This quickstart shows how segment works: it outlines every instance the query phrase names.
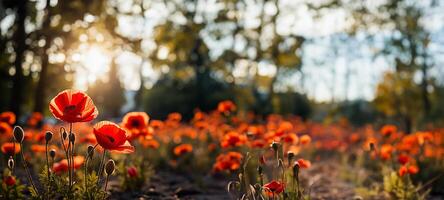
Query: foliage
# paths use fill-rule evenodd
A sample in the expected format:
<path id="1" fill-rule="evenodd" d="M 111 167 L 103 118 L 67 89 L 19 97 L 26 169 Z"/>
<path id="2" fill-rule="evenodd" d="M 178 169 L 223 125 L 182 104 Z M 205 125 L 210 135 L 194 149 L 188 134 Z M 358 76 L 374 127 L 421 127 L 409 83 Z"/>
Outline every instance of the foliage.
<path id="1" fill-rule="evenodd" d="M 384 190 L 389 193 L 392 199 L 407 200 L 425 200 L 428 192 L 422 193 L 422 194 L 417 192 L 417 191 L 419 187 L 415 187 L 412 182 L 409 176 L 400 177 L 396 172 L 391 172 L 384 176 Z"/>

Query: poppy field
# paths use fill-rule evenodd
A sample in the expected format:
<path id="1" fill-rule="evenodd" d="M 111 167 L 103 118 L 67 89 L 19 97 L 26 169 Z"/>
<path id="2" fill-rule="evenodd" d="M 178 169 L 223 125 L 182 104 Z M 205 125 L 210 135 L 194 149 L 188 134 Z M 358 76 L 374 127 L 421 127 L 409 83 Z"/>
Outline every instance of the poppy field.
<path id="1" fill-rule="evenodd" d="M 5 199 L 116 199 L 124 198 L 169 199 L 179 198 L 190 199 L 387 199 L 426 199 L 443 193 L 444 129 L 432 129 L 406 134 L 393 125 L 353 127 L 346 123 L 328 124 L 317 123 L 290 116 L 270 115 L 263 120 L 251 114 L 241 115 L 232 101 L 221 101 L 215 110 L 207 113 L 196 110 L 191 120 L 185 122 L 179 113 L 170 113 L 166 120 L 152 120 L 146 112 L 129 112 L 119 121 L 94 121 L 100 114 L 93 101 L 86 93 L 74 90 L 64 90 L 50 101 L 49 109 L 56 123 L 46 123 L 41 113 L 32 113 L 24 126 L 15 126 L 15 115 L 9 111 L 0 114 L 2 175 L 0 198 Z M 170 183 L 178 180 L 187 179 L 182 185 Z M 171 180 L 168 186 L 168 176 Z"/>

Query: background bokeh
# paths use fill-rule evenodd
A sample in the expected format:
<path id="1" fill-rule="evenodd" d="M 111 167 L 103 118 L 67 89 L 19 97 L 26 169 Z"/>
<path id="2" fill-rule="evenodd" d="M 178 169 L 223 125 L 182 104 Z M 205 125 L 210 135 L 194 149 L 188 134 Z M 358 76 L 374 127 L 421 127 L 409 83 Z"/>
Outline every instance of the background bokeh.
<path id="1" fill-rule="evenodd" d="M 263 115 L 274 113 L 299 115 L 306 119 L 331 123 L 345 120 L 355 125 L 393 123 L 402 127 L 406 132 L 432 125 L 443 125 L 444 113 L 444 2 L 435 0 L 173 0 L 1 0 L 0 8 L 0 111 L 12 110 L 21 120 L 32 112 L 48 113 L 48 101 L 58 92 L 69 87 L 86 91 L 100 108 L 102 118 L 116 118 L 129 111 L 144 110 L 153 118 L 164 119 L 169 112 L 181 112 L 186 120 L 197 109 L 204 111 L 213 110 L 221 100 L 233 100 L 241 112 Z"/>

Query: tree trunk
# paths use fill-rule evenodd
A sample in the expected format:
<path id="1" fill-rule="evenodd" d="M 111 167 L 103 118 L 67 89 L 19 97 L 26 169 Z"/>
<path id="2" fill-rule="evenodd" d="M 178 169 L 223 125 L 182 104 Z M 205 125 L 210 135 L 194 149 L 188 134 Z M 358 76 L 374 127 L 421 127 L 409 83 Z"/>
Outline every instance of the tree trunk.
<path id="1" fill-rule="evenodd" d="M 15 53 L 15 62 L 14 60 L 15 73 L 13 79 L 13 85 L 11 93 L 12 93 L 11 106 L 11 111 L 16 114 L 17 119 L 19 119 L 21 115 L 21 107 L 23 103 L 24 85 L 24 75 L 22 66 L 23 62 L 24 55 L 26 48 L 26 44 L 25 42 L 26 38 L 25 25 L 25 21 L 27 14 L 27 9 L 26 0 L 17 0 L 17 9 L 16 22 L 17 29 L 14 35 Z"/>
<path id="2" fill-rule="evenodd" d="M 427 64 L 423 64 L 422 69 L 421 69 L 423 77 L 422 78 L 421 88 L 422 92 L 422 97 L 424 113 L 424 114 L 426 118 L 429 114 L 431 109 L 431 105 L 430 100 L 428 94 L 428 68 Z"/>
<path id="3" fill-rule="evenodd" d="M 39 78 L 34 98 L 34 102 L 35 102 L 33 111 L 43 113 L 46 102 L 45 103 L 46 97 L 46 87 L 48 83 L 48 74 L 49 60 L 49 56 L 47 52 L 47 50 L 51 47 L 53 38 L 51 34 L 48 30 L 49 30 L 50 26 L 51 15 L 50 0 L 46 0 L 46 17 L 44 22 L 43 23 L 42 27 L 42 31 L 46 32 L 45 40 L 46 42 L 41 53 L 42 62 L 41 65 L 41 70 L 39 74 Z"/>

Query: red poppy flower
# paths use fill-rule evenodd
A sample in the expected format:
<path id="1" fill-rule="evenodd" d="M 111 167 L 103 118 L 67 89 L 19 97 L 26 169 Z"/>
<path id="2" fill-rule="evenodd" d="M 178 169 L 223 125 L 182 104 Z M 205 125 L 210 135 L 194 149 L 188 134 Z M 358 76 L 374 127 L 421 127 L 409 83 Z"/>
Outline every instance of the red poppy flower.
<path id="1" fill-rule="evenodd" d="M 0 138 L 6 138 L 10 136 L 12 136 L 12 132 L 13 130 L 11 126 L 7 123 L 3 122 L 0 122 Z"/>
<path id="2" fill-rule="evenodd" d="M 236 106 L 232 101 L 228 100 L 224 101 L 223 101 L 219 103 L 217 109 L 219 112 L 224 114 L 227 115 L 231 112 L 235 111 L 236 110 Z"/>
<path id="3" fill-rule="evenodd" d="M 177 156 L 183 155 L 183 154 L 191 152 L 193 149 L 192 145 L 190 144 L 182 144 L 174 148 L 174 154 Z"/>
<path id="4" fill-rule="evenodd" d="M 300 159 L 296 161 L 300 168 L 310 168 L 311 166 L 311 162 L 307 160 L 301 159 Z"/>
<path id="5" fill-rule="evenodd" d="M 224 148 L 240 146 L 244 145 L 247 141 L 247 137 L 244 135 L 234 131 L 231 131 L 226 134 L 225 134 L 223 138 L 222 137 L 221 146 Z"/>
<path id="6" fill-rule="evenodd" d="M 131 178 L 136 177 L 138 176 L 138 172 L 136 168 L 133 166 L 132 167 L 128 167 L 127 170 L 128 176 Z"/>
<path id="7" fill-rule="evenodd" d="M 65 90 L 61 92 L 56 96 L 52 99 L 49 106 L 50 110 L 55 118 L 65 122 L 71 123 L 80 122 L 88 122 L 96 118 L 98 114 L 98 111 L 93 102 L 91 98 L 86 94 L 84 92 L 72 90 Z"/>
<path id="8" fill-rule="evenodd" d="M 402 165 L 404 165 L 408 163 L 409 161 L 409 156 L 405 154 L 399 154 L 398 157 L 398 162 Z"/>
<path id="9" fill-rule="evenodd" d="M 311 137 L 308 135 L 303 135 L 299 138 L 301 139 L 299 140 L 302 145 L 306 145 L 310 143 L 311 141 Z"/>
<path id="10" fill-rule="evenodd" d="M 20 145 L 17 143 L 16 142 L 14 146 L 14 143 L 8 142 L 9 143 L 4 143 L 1 147 L 1 151 L 5 154 L 11 156 L 20 152 L 21 148 L 20 150 Z M 15 145 L 15 149 L 14 147 Z"/>
<path id="11" fill-rule="evenodd" d="M 408 170 L 406 166 L 401 166 L 399 170 L 398 171 L 399 176 L 401 176 L 401 177 L 408 173 Z"/>
<path id="12" fill-rule="evenodd" d="M 64 159 L 59 162 L 55 163 L 54 162 L 53 168 L 52 168 L 55 173 L 58 174 L 62 172 L 67 172 L 68 170 L 68 163 L 67 159 Z M 74 166 L 73 164 L 74 169 L 79 169 L 83 164 L 85 160 L 86 159 L 82 156 L 74 156 Z"/>
<path id="13" fill-rule="evenodd" d="M 10 125 L 11 125 L 15 124 L 16 120 L 16 117 L 14 113 L 12 112 L 4 112 L 0 114 L 0 122 L 4 122 Z"/>
<path id="14" fill-rule="evenodd" d="M 242 156 L 240 153 L 236 152 L 228 152 L 227 154 L 223 154 L 219 155 L 216 159 L 216 163 L 213 166 L 213 171 L 216 172 L 220 172 L 226 170 L 234 171 L 240 168 L 241 160 L 242 160 Z"/>
<path id="15" fill-rule="evenodd" d="M 134 152 L 135 148 L 131 145 L 127 139 L 126 131 L 120 127 L 116 124 L 108 121 L 103 121 L 98 123 L 94 126 L 93 131 L 96 137 L 97 141 L 102 148 L 113 151 L 123 153 L 130 153 Z"/>
<path id="16" fill-rule="evenodd" d="M 283 192 L 284 190 L 284 184 L 278 181 L 273 181 L 263 185 L 263 187 L 268 194 L 268 195 L 279 194 Z"/>
<path id="17" fill-rule="evenodd" d="M 131 138 L 133 139 L 140 135 L 146 135 L 148 132 L 148 128 L 147 130 L 148 125 L 149 117 L 145 112 L 130 112 L 124 116 L 122 124 L 123 128 L 126 128 L 131 134 Z"/>
<path id="18" fill-rule="evenodd" d="M 6 185 L 11 186 L 15 185 L 16 184 L 16 180 L 15 177 L 11 176 L 8 176 L 4 177 L 3 181 Z"/>
<path id="19" fill-rule="evenodd" d="M 384 125 L 381 129 L 381 131 L 380 131 L 383 136 L 389 136 L 397 132 L 397 127 L 394 125 Z"/>
<path id="20" fill-rule="evenodd" d="M 419 172 L 419 168 L 415 165 L 412 165 L 408 167 L 408 173 L 411 174 L 417 174 Z"/>

